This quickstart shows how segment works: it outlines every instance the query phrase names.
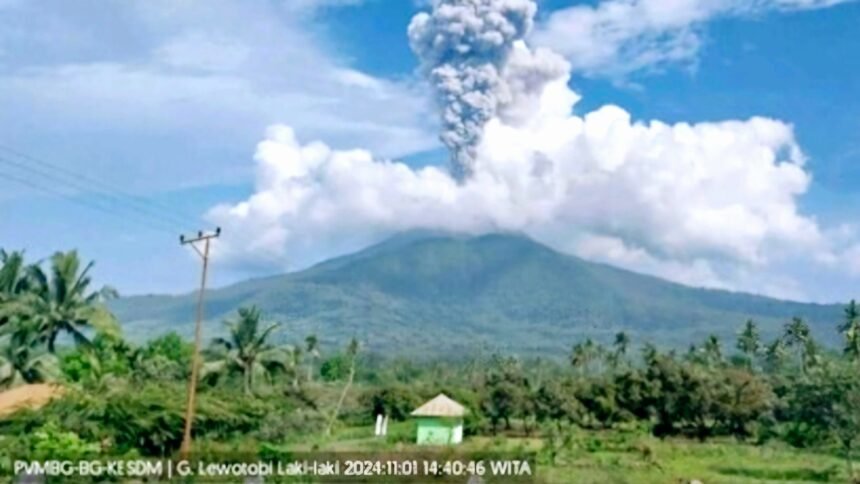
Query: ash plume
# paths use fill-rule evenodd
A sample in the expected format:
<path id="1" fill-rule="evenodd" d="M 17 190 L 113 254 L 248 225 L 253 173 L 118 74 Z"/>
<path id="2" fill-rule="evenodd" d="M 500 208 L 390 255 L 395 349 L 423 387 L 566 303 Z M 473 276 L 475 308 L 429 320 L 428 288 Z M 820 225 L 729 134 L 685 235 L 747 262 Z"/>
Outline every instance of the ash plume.
<path id="1" fill-rule="evenodd" d="M 515 98 L 504 75 L 505 67 L 517 41 L 521 41 L 532 28 L 537 6 L 532 0 L 434 0 L 431 13 L 420 13 L 413 17 L 408 32 L 411 47 L 421 61 L 421 67 L 433 86 L 441 111 L 442 130 L 441 139 L 451 152 L 453 175 L 461 181 L 472 173 L 476 158 L 476 150 L 481 138 L 484 125 Z"/>

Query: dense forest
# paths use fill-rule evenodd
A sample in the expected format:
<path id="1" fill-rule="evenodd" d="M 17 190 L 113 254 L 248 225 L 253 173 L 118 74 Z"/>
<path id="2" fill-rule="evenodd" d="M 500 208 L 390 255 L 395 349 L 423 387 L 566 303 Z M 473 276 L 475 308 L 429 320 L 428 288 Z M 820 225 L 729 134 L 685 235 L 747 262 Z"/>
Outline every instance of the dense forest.
<path id="1" fill-rule="evenodd" d="M 469 408 L 465 424 L 467 441 L 539 443 L 527 448 L 546 469 L 575 466 L 582 452 L 596 452 L 620 438 L 650 472 L 667 472 L 660 442 L 725 443 L 761 448 L 796 449 L 843 462 L 839 469 L 827 468 L 802 477 L 818 481 L 856 479 L 851 460 L 860 432 L 860 309 L 852 300 L 832 328 L 841 335 L 841 348 L 821 345 L 802 318 L 786 320 L 781 336 L 763 341 L 755 321 L 725 321 L 739 327 L 733 342 L 712 336 L 683 350 L 659 347 L 618 332 L 613 341 L 573 340 L 568 360 L 497 354 L 465 354 L 459 359 L 417 362 L 364 351 L 360 337 L 341 348 L 320 347 L 318 335 L 291 334 L 289 321 L 271 321 L 256 307 L 240 307 L 225 323 L 224 336 L 207 341 L 202 358 L 194 437 L 194 455 L 222 456 L 231 452 L 275 456 L 298 449 L 344 449 L 334 444 L 360 440 L 370 434 L 377 414 L 386 414 L 393 422 L 389 436 L 362 449 L 406 449 L 414 440 L 408 413 L 441 391 Z M 89 263 L 83 266 L 76 252 L 58 253 L 45 262 L 28 263 L 21 252 L 0 253 L 0 388 L 56 381 L 59 395 L 43 408 L 19 411 L 0 417 L 0 471 L 8 475 L 13 455 L 36 459 L 74 459 L 101 456 L 175 456 L 182 438 L 186 389 L 192 358 L 192 345 L 174 332 L 158 335 L 138 346 L 127 341 L 105 303 L 117 293 L 109 288 L 92 288 Z"/>

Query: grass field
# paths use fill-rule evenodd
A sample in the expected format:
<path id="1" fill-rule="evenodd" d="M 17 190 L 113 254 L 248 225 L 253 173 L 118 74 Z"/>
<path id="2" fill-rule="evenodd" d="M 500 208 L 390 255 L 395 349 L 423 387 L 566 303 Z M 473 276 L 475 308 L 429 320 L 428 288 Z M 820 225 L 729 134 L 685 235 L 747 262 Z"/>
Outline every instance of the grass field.
<path id="1" fill-rule="evenodd" d="M 637 432 L 608 431 L 604 432 L 578 430 L 567 446 L 560 449 L 552 463 L 545 440 L 539 438 L 511 437 L 468 437 L 457 451 L 465 453 L 498 453 L 512 455 L 532 455 L 537 459 L 536 482 L 561 483 L 676 483 L 698 480 L 704 483 L 785 483 L 848 482 L 844 460 L 837 455 L 795 449 L 778 442 L 759 446 L 728 439 L 703 442 L 685 439 L 659 439 Z M 332 438 L 286 444 L 278 448 L 288 452 L 318 451 L 323 452 L 395 452 L 400 453 L 421 452 L 429 449 L 411 443 L 415 425 L 408 422 L 393 424 L 386 439 L 367 436 L 370 431 L 367 427 L 344 428 Z"/>

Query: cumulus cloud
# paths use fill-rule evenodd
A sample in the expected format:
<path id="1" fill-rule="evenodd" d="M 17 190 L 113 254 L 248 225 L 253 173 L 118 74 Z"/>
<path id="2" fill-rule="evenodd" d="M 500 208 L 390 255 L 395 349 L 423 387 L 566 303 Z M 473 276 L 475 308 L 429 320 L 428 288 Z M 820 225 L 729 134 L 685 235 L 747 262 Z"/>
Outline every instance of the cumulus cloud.
<path id="1" fill-rule="evenodd" d="M 471 233 L 518 230 L 563 251 L 693 285 L 747 290 L 789 297 L 808 297 L 794 279 L 779 269 L 796 258 L 833 264 L 851 237 L 846 237 L 838 248 L 813 219 L 800 213 L 796 202 L 811 184 L 804 157 L 789 124 L 765 117 L 696 124 L 634 121 L 621 107 L 609 105 L 583 115 L 572 114 L 580 96 L 569 87 L 568 65 L 550 50 L 533 50 L 517 36 L 511 38 L 501 62 L 491 64 L 499 80 L 494 92 L 507 91 L 483 121 L 472 120 L 481 129 L 472 146 L 470 176 L 461 178 L 435 166 L 415 169 L 398 162 L 377 158 L 367 150 L 336 150 L 319 141 L 303 142 L 289 126 L 273 126 L 256 150 L 256 193 L 244 202 L 213 207 L 208 217 L 226 229 L 219 255 L 224 261 L 271 268 L 274 261 L 285 269 L 303 266 L 330 256 L 358 249 L 395 232 L 419 228 Z M 449 5 L 493 5 L 503 10 L 520 2 L 468 2 L 453 0 L 435 3 L 437 17 Z M 468 72 L 471 66 L 452 65 Z M 452 108 L 442 105 L 444 115 Z"/>
<path id="2" fill-rule="evenodd" d="M 565 56 L 571 63 L 575 71 L 586 75 L 619 77 L 644 69 L 657 69 L 674 63 L 693 64 L 703 43 L 701 33 L 706 22 L 718 18 L 754 16 L 773 11 L 780 12 L 826 8 L 855 0 L 606 0 L 593 5 L 581 4 L 553 11 L 539 27 L 533 37 L 534 43 L 547 46 Z"/>
<path id="3" fill-rule="evenodd" d="M 389 80 L 358 71 L 322 33 L 314 30 L 305 14 L 319 8 L 358 3 L 353 0 L 304 0 L 300 2 L 268 2 L 136 0 L 123 2 L 106 2 L 98 8 L 86 8 L 64 1 L 50 7 L 34 2 L 12 3 L 0 18 L 0 67 L 0 129 L 25 149 L 32 143 L 34 152 L 41 152 L 46 138 L 73 139 L 80 145 L 89 145 L 87 135 L 95 139 L 109 166 L 98 175 L 103 178 L 106 172 L 126 175 L 130 166 L 147 173 L 145 189 L 175 189 L 181 186 L 237 182 L 235 155 L 255 141 L 264 127 L 277 122 L 288 123 L 304 136 L 325 138 L 332 146 L 347 147 L 358 142 L 384 156 L 401 156 L 439 147 L 428 115 L 433 107 L 408 79 Z M 190 164 L 187 159 L 188 146 L 196 146 L 208 169 L 200 170 L 202 159 Z M 67 143 L 57 158 L 72 161 Z M 88 170 L 87 162 L 77 162 L 75 169 Z M 153 149 L 164 150 L 155 157 Z"/>

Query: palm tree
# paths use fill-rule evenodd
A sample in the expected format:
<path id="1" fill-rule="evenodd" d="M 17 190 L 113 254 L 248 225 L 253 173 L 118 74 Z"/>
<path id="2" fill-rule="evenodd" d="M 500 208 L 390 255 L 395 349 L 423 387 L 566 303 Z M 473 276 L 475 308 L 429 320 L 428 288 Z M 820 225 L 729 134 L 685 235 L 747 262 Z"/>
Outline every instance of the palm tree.
<path id="1" fill-rule="evenodd" d="M 630 342 L 630 338 L 624 331 L 616 333 L 613 345 L 614 350 L 610 356 L 610 363 L 615 369 L 622 360 L 626 357 Z"/>
<path id="2" fill-rule="evenodd" d="M 778 338 L 768 345 L 765 351 L 765 362 L 770 372 L 774 372 L 780 369 L 786 356 L 784 339 Z"/>
<path id="3" fill-rule="evenodd" d="M 584 343 L 577 343 L 573 348 L 570 360 L 573 367 L 586 373 L 591 373 L 591 363 L 600 359 L 603 354 L 603 347 L 595 342 L 590 338 L 587 338 Z"/>
<path id="4" fill-rule="evenodd" d="M 23 252 L 14 252 L 8 253 L 0 248 L 0 327 L 9 323 L 15 316 L 24 313 L 26 309 L 23 298 L 33 286 L 32 267 L 25 265 Z"/>
<path id="5" fill-rule="evenodd" d="M 300 368 L 301 366 L 303 353 L 301 347 L 296 346 L 291 349 L 289 354 L 291 374 L 292 378 L 292 382 L 291 382 L 293 389 L 299 389 Z"/>
<path id="6" fill-rule="evenodd" d="M 628 335 L 623 331 L 616 333 L 613 346 L 615 347 L 617 353 L 621 355 L 626 355 L 630 343 L 630 339 Z"/>
<path id="7" fill-rule="evenodd" d="M 116 334 L 120 331 L 116 320 L 103 303 L 107 300 L 118 296 L 116 291 L 108 286 L 95 291 L 89 291 L 91 280 L 88 274 L 95 263 L 90 262 L 82 270 L 77 251 L 64 252 L 58 252 L 52 256 L 50 262 L 50 277 L 39 267 L 34 265 L 31 276 L 33 280 L 32 297 L 28 303 L 31 309 L 32 316 L 38 325 L 39 338 L 46 343 L 49 352 L 54 353 L 56 349 L 56 340 L 61 333 L 69 333 L 77 343 L 90 343 L 85 333 L 90 328 L 110 334 Z"/>
<path id="8" fill-rule="evenodd" d="M 316 365 L 314 364 L 320 359 L 319 344 L 317 336 L 312 334 L 305 337 L 306 351 L 310 358 L 308 362 L 308 382 L 312 381 L 313 372 Z"/>
<path id="9" fill-rule="evenodd" d="M 699 353 L 699 349 L 696 344 L 692 343 L 688 346 L 687 351 L 684 357 L 687 361 L 692 362 L 700 362 L 701 358 Z"/>
<path id="10" fill-rule="evenodd" d="M 251 395 L 255 374 L 267 373 L 277 369 L 285 370 L 288 363 L 284 348 L 275 347 L 267 342 L 270 335 L 279 327 L 279 323 L 272 324 L 261 330 L 262 312 L 255 306 L 247 308 L 243 307 L 238 310 L 238 319 L 225 322 L 229 330 L 229 336 L 225 338 L 215 338 L 212 343 L 216 350 L 222 350 L 221 358 L 207 363 L 202 371 L 204 377 L 209 375 L 227 370 L 237 370 L 242 374 L 244 394 Z"/>
<path id="11" fill-rule="evenodd" d="M 25 265 L 23 252 L 16 251 L 10 252 L 0 249 L 0 294 L 6 295 L 23 293 L 30 287 L 32 280 L 29 276 L 29 268 Z"/>
<path id="12" fill-rule="evenodd" d="M 642 355 L 643 362 L 647 365 L 651 365 L 655 363 L 659 356 L 659 352 L 657 348 L 654 344 L 650 342 L 646 342 L 643 346 L 641 351 Z"/>
<path id="13" fill-rule="evenodd" d="M 59 374 L 59 363 L 55 355 L 46 352 L 34 328 L 25 324 L 18 324 L 12 332 L 3 336 L 0 348 L 0 387 L 10 387 L 22 383 L 35 383 L 55 379 Z"/>
<path id="14" fill-rule="evenodd" d="M 752 370 L 755 359 L 761 350 L 761 343 L 758 329 L 754 321 L 750 319 L 745 324 L 738 337 L 736 345 L 737 349 L 745 356 L 748 368 Z"/>
<path id="15" fill-rule="evenodd" d="M 783 338 L 787 347 L 799 348 L 800 359 L 801 363 L 801 370 L 805 373 L 809 365 L 808 364 L 814 355 L 815 349 L 809 326 L 800 317 L 794 317 L 791 322 L 786 324 L 784 328 Z"/>
<path id="16" fill-rule="evenodd" d="M 721 343 L 719 339 L 715 334 L 710 334 L 701 348 L 705 356 L 707 366 L 715 366 L 721 364 L 723 360 Z"/>
<path id="17" fill-rule="evenodd" d="M 843 350 L 844 354 L 852 361 L 860 361 L 860 313 L 854 300 L 852 299 L 844 311 L 845 317 L 844 322 L 839 326 L 839 330 L 843 335 L 845 340 Z"/>
<path id="18" fill-rule="evenodd" d="M 326 431 L 326 435 L 330 435 L 334 424 L 338 416 L 346 396 L 353 382 L 356 368 L 356 361 L 359 348 L 359 342 L 354 338 L 352 338 L 347 346 L 346 353 L 349 363 L 349 371 L 347 381 L 343 389 L 336 406 L 329 421 Z"/>
<path id="19" fill-rule="evenodd" d="M 587 364 L 589 356 L 588 351 L 584 343 L 576 343 L 573 348 L 570 359 L 571 365 L 576 369 L 580 369 L 584 368 Z"/>
<path id="20" fill-rule="evenodd" d="M 810 330 L 807 324 L 800 318 L 794 317 L 791 322 L 786 324 L 784 327 L 784 331 L 783 336 L 787 346 L 801 346 L 806 343 L 810 336 Z"/>

